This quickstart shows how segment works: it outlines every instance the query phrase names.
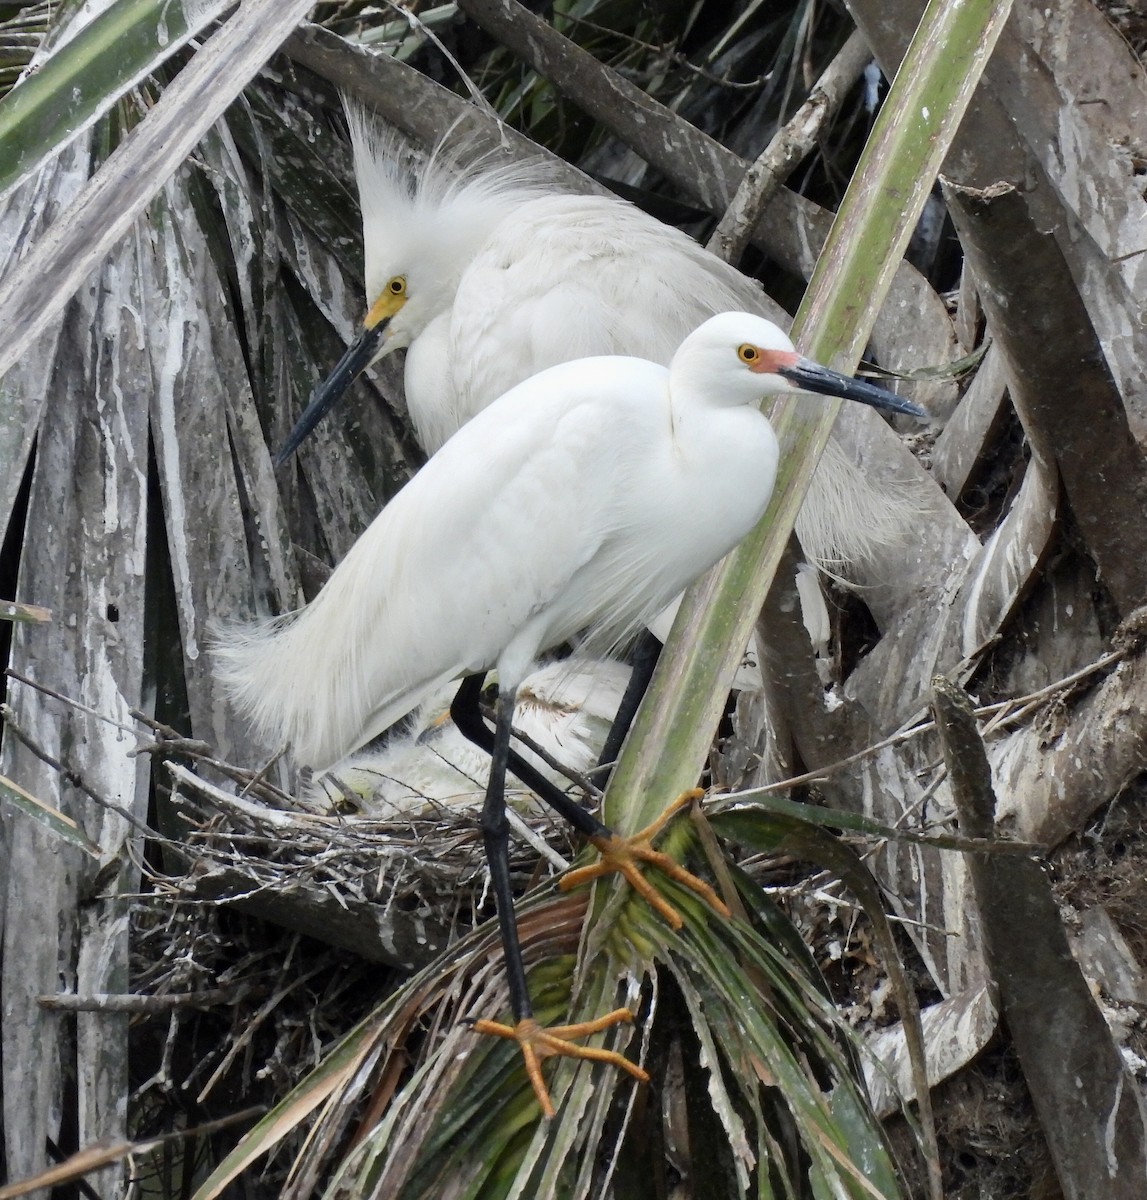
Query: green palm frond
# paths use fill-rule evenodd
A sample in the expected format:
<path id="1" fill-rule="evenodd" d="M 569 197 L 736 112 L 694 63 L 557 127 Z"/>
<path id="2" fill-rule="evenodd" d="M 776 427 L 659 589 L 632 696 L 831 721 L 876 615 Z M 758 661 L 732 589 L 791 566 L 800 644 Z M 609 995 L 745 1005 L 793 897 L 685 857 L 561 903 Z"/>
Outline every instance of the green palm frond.
<path id="1" fill-rule="evenodd" d="M 938 0 L 929 6 L 867 146 L 794 323 L 793 334 L 804 353 L 842 368 L 856 363 L 914 225 L 1000 31 L 1011 0 L 973 0 L 955 5 Z M 826 406 L 818 418 L 789 398 L 775 403 L 770 414 L 782 447 L 781 464 L 771 502 L 759 525 L 728 558 L 689 590 L 676 618 L 671 637 L 604 800 L 607 820 L 621 829 L 638 828 L 651 819 L 664 799 L 692 786 L 702 768 L 734 673 L 765 599 L 809 482 L 839 409 L 839 401 Z"/>
<path id="2" fill-rule="evenodd" d="M 548 887 L 519 903 L 521 929 L 538 1019 L 547 1025 L 581 1021 L 621 1004 L 633 1007 L 638 1021 L 600 1034 L 600 1045 L 638 1059 L 654 1076 L 647 1090 L 613 1068 L 579 1060 L 553 1059 L 544 1067 L 558 1117 L 544 1121 L 513 1045 L 473 1034 L 465 1020 L 504 1011 L 508 1003 L 494 929 L 483 926 L 384 1003 L 240 1144 L 199 1192 L 197 1200 L 208 1200 L 226 1180 L 267 1150 L 321 1101 L 327 1105 L 293 1171 L 293 1197 L 330 1174 L 326 1193 L 417 1198 L 443 1195 L 552 1197 L 587 1194 L 605 1175 L 668 1171 L 666 1162 L 649 1160 L 650 1141 L 670 1106 L 685 1113 L 681 1170 L 702 1172 L 710 1155 L 720 1163 L 720 1175 L 705 1178 L 713 1193 L 790 1196 L 895 1197 L 902 1195 L 883 1133 L 867 1102 L 851 1040 L 798 937 L 751 879 L 736 873 L 742 917 L 724 920 L 675 884 L 661 889 L 687 920 L 676 933 L 619 885 L 599 889 L 610 894 L 606 919 L 584 927 L 588 896 L 556 897 Z M 384 1091 L 381 1117 L 341 1150 L 364 1110 L 381 1109 L 375 1089 Z"/>
<path id="3" fill-rule="evenodd" d="M 0 198 L 27 178 L 64 145 L 91 127 L 131 88 L 153 74 L 169 58 L 229 7 L 228 0 L 187 4 L 165 0 L 121 0 L 97 15 L 9 93 L 0 109 Z M 25 12 L 0 27 L 0 46 L 8 30 L 11 37 L 17 22 L 27 27 L 37 17 L 45 23 L 49 14 Z M 40 28 L 62 30 L 67 25 L 58 13 L 54 25 Z"/>

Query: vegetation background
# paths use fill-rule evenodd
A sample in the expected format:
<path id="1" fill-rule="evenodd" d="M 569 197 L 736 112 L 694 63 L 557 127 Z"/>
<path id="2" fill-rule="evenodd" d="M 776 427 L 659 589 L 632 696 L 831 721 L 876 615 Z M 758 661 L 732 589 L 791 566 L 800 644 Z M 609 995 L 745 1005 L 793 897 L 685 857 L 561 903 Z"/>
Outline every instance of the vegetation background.
<path id="1" fill-rule="evenodd" d="M 919 86 L 949 100 L 890 112 L 887 156 L 917 163 L 913 177 L 866 186 L 864 151 L 924 4 L 583 0 L 520 7 L 509 0 L 407 5 L 62 0 L 0 6 L 0 599 L 17 601 L 0 628 L 4 662 L 2 1062 L 4 1177 L 19 1181 L 84 1148 L 196 1131 L 146 1151 L 105 1148 L 88 1183 L 59 1182 L 59 1194 L 301 1194 L 448 1195 L 887 1195 L 1139 1197 L 1144 1170 L 1144 671 L 1141 606 L 1147 598 L 1147 214 L 1147 18 L 1133 6 L 1071 1 L 931 5 L 950 41 L 918 46 Z M 480 929 L 430 956 L 483 915 L 477 850 L 460 825 L 421 831 L 431 854 L 374 827 L 353 844 L 291 810 L 268 783 L 261 806 L 236 804 L 225 780 L 248 781 L 272 748 L 254 745 L 217 694 L 203 645 L 212 618 L 297 604 L 420 461 L 402 406 L 400 364 L 375 369 L 286 474 L 274 477 L 269 460 L 312 386 L 338 357 L 363 308 L 360 236 L 339 92 L 354 94 L 426 149 L 445 135 L 514 155 L 520 132 L 567 164 L 570 188 L 608 187 L 731 256 L 794 314 L 813 279 L 805 329 L 830 355 L 863 345 L 935 419 L 909 446 L 848 413 L 837 424 L 868 472 L 917 500 L 918 536 L 828 591 L 832 639 L 818 653 L 795 617 L 793 564 L 784 559 L 761 620 L 771 642 L 764 695 L 742 698 L 708 754 L 724 699 L 718 680 L 700 718 L 681 715 L 700 661 L 726 655 L 710 619 L 695 642 L 673 647 L 612 801 L 637 818 L 654 769 L 743 794 L 711 817 L 734 863 L 744 922 L 728 933 L 703 922 L 682 942 L 595 897 L 602 975 L 586 967 L 585 903 L 532 892 L 522 915 L 563 1009 L 573 963 L 589 1000 L 622 986 L 641 998 L 662 1085 L 644 1107 L 579 1075 L 561 1076 L 569 1117 L 539 1130 L 507 1067 L 488 1053 L 460 1078 L 458 1014 L 499 1002 Z M 839 1020 L 894 1047 L 914 1005 L 896 981 L 900 961 L 922 1007 L 938 1140 L 863 1091 Z M 1046 863 L 941 848 L 944 835 L 985 836 L 985 754 L 1001 833 L 1042 848 Z M 795 426 L 778 505 L 796 507 L 820 433 Z M 974 695 L 980 733 L 942 691 L 938 732 L 921 726 L 937 674 Z M 842 247 L 828 231 L 847 190 L 867 223 Z M 237 1158 L 225 1159 L 257 1117 L 212 1130 L 207 1122 L 278 1103 Z M 874 230 L 881 213 L 916 226 L 905 258 Z M 791 810 L 756 789 L 804 771 Z M 656 971 L 620 963 L 634 944 L 652 948 Z M 430 919 L 445 896 L 467 897 L 438 928 Z M 864 843 L 868 869 L 824 825 Z M 951 135 L 929 121 L 969 106 Z M 909 153 L 921 127 L 938 161 Z M 816 280 L 854 312 L 827 310 Z M 993 55 L 957 54 L 957 33 Z M 537 856 L 523 849 L 517 870 L 529 882 Z"/>

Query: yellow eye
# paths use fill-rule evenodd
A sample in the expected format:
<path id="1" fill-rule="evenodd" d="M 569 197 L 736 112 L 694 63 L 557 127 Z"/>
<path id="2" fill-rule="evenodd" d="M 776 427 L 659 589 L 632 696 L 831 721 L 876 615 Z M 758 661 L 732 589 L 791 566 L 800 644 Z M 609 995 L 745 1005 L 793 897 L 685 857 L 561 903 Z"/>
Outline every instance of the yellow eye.
<path id="1" fill-rule="evenodd" d="M 392 319 L 405 305 L 407 296 L 407 281 L 405 275 L 398 275 L 390 278 L 384 285 L 381 291 L 369 309 L 364 320 L 365 328 L 372 329 Z"/>
<path id="2" fill-rule="evenodd" d="M 752 364 L 758 361 L 760 357 L 760 352 L 758 348 L 751 344 L 743 344 L 738 347 L 737 354 L 740 360 L 747 364 Z"/>

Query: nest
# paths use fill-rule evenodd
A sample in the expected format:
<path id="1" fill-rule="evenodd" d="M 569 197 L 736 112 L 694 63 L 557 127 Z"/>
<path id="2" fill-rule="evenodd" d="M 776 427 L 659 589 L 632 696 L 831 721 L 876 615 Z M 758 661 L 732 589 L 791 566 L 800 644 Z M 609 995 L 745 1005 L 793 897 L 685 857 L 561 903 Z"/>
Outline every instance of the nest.
<path id="1" fill-rule="evenodd" d="M 151 889 L 137 897 L 132 910 L 132 990 L 155 1005 L 133 1028 L 135 1131 L 140 1137 L 233 1113 L 245 1104 L 273 1105 L 320 1062 L 324 1053 L 406 977 L 495 912 L 476 812 L 429 805 L 395 820 L 308 810 L 255 775 L 211 759 L 210 768 L 235 782 L 231 791 L 168 759 L 163 767 L 172 781 L 163 824 L 178 823 L 181 837 L 155 840 L 142 867 Z M 516 892 L 555 872 L 575 853 L 571 838 L 554 817 L 526 813 L 512 817 L 511 870 Z M 235 1132 L 227 1131 L 218 1148 L 234 1144 Z M 214 1152 L 208 1138 L 201 1145 L 206 1159 Z"/>
<path id="2" fill-rule="evenodd" d="M 392 820 L 276 807 L 230 794 L 177 765 L 169 766 L 174 779 L 172 802 L 190 826 L 185 847 L 191 865 L 183 879 L 155 880 L 197 900 L 226 901 L 285 928 L 354 952 L 364 959 L 410 970 L 434 957 L 491 910 L 486 897 L 489 879 L 476 813 L 433 805 Z M 570 839 L 552 817 L 515 814 L 513 824 L 519 835 L 511 838 L 511 869 L 516 891 L 563 867 L 574 851 Z M 556 837 L 556 850 L 546 839 Z"/>

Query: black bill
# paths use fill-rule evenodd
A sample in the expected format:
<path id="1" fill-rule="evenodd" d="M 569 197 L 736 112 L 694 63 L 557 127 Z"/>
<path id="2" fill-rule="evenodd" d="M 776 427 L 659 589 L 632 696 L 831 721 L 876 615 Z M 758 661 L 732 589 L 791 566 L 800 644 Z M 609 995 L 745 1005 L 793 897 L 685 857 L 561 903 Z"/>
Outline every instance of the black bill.
<path id="1" fill-rule="evenodd" d="M 364 327 L 325 380 L 316 387 L 305 409 L 273 461 L 276 470 L 285 463 L 313 430 L 322 418 L 345 392 L 353 381 L 373 360 L 383 339 L 388 322 L 382 321 L 372 327 Z"/>
<path id="2" fill-rule="evenodd" d="M 880 387 L 826 368 L 801 356 L 794 365 L 777 368 L 777 373 L 804 391 L 854 400 L 882 410 L 910 415 L 920 419 L 928 419 L 928 414 L 919 407 Z"/>

